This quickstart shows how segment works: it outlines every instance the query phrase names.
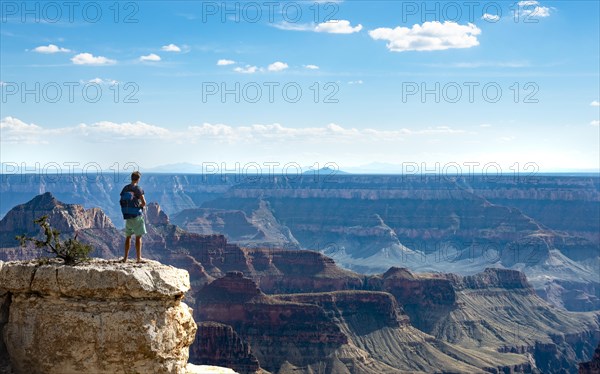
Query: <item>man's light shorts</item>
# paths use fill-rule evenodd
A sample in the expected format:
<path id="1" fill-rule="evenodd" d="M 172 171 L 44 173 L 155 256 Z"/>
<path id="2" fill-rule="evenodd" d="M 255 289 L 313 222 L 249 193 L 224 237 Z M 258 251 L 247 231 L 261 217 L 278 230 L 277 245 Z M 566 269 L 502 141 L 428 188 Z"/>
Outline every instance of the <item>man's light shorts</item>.
<path id="1" fill-rule="evenodd" d="M 128 237 L 132 235 L 135 235 L 139 237 L 143 235 L 148 231 L 146 231 L 145 222 L 143 216 L 138 216 L 134 218 L 126 219 L 125 234 Z"/>

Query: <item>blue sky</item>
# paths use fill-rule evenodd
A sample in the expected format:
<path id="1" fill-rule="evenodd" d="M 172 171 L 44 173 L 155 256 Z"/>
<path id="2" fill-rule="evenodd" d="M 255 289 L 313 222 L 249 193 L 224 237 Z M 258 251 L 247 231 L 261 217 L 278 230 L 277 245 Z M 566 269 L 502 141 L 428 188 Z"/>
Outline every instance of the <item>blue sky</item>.
<path id="1" fill-rule="evenodd" d="M 331 162 L 348 169 L 377 164 L 382 171 L 405 162 L 429 163 L 499 163 L 506 171 L 511 164 L 535 163 L 541 171 L 599 168 L 600 72 L 599 1 L 448 2 L 352 1 L 330 2 L 219 2 L 181 1 L 105 2 L 76 2 L 72 9 L 59 2 L 29 2 L 25 10 L 22 2 L 3 2 L 0 17 L 1 54 L 0 75 L 2 94 L 1 161 L 5 163 L 95 162 L 104 167 L 133 161 L 144 168 L 177 163 L 295 162 L 301 165 Z M 231 93 L 221 97 L 223 87 L 238 94 Z"/>

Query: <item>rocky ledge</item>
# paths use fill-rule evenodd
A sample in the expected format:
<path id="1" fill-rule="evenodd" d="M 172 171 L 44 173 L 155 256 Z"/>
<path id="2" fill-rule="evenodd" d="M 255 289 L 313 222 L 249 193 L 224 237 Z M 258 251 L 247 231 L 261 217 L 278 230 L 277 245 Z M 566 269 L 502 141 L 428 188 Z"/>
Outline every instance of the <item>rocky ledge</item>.
<path id="1" fill-rule="evenodd" d="M 95 259 L 88 263 L 76 266 L 66 266 L 59 263 L 40 265 L 36 261 L 0 263 L 0 311 L 9 311 L 0 315 L 0 332 L 5 346 L 0 346 L 9 357 L 14 371 L 22 373 L 188 373 L 196 370 L 187 364 L 190 346 L 194 339 L 197 327 L 192 317 L 192 310 L 181 301 L 189 286 L 189 275 L 186 271 L 151 261 L 140 264 Z"/>

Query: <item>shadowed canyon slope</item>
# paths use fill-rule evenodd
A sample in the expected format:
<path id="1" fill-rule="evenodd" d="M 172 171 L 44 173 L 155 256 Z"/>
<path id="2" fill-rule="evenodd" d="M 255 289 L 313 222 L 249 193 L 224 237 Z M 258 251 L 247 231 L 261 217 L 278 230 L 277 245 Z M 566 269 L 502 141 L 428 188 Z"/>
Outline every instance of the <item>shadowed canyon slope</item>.
<path id="1" fill-rule="evenodd" d="M 561 372 L 575 373 L 579 362 L 589 361 L 600 338 L 600 315 L 596 312 L 568 312 L 552 307 L 538 296 L 522 272 L 491 268 L 477 274 L 465 276 L 446 273 L 415 273 L 403 267 L 393 267 L 380 274 L 363 275 L 338 267 L 332 259 L 318 252 L 259 247 L 247 248 L 229 243 L 223 235 L 202 235 L 188 232 L 174 225 L 158 205 L 153 203 L 147 209 L 148 234 L 144 243 L 145 256 L 188 270 L 192 289 L 186 296 L 186 301 L 194 310 L 194 316 L 205 336 L 198 337 L 190 349 L 190 362 L 198 364 L 216 364 L 234 368 L 240 372 L 305 373 L 482 372 L 516 371 L 545 372 L 558 367 Z M 122 235 L 101 212 L 62 203 L 49 194 L 43 194 L 8 213 L 0 223 L 0 232 L 6 240 L 34 228 L 27 225 L 24 215 L 31 211 L 51 214 L 51 222 L 68 234 L 79 232 L 80 238 L 94 243 L 98 255 L 109 257 L 121 255 Z M 3 240 L 2 255 L 4 259 L 16 258 L 26 252 Z"/>

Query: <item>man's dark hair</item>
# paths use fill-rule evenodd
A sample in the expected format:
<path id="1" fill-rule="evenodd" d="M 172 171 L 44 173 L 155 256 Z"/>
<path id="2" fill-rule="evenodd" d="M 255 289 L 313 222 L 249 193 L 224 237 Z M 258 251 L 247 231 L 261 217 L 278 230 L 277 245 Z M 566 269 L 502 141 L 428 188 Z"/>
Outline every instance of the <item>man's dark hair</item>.
<path id="1" fill-rule="evenodd" d="M 132 182 L 136 182 L 139 181 L 140 177 L 141 177 L 141 173 L 139 171 L 135 171 L 131 174 L 131 178 Z"/>

